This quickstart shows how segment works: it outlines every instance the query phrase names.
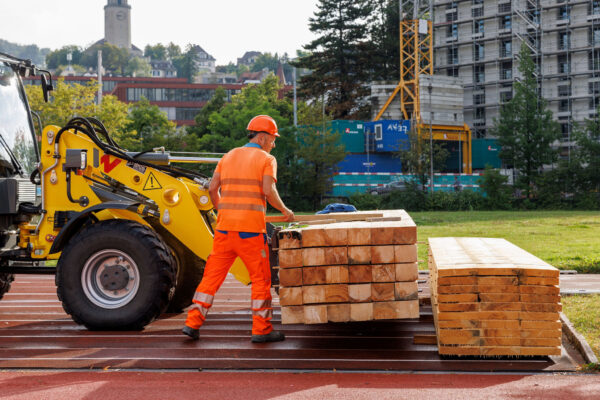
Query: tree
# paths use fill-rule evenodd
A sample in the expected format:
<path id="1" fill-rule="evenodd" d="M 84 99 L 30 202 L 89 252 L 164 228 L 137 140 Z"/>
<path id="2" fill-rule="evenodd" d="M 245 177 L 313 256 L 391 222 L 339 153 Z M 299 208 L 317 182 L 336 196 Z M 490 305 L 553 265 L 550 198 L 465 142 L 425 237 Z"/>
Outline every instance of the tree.
<path id="1" fill-rule="evenodd" d="M 167 54 L 168 59 L 173 59 L 176 57 L 180 56 L 182 52 L 180 47 L 172 42 L 170 42 L 167 46 L 166 48 Z"/>
<path id="2" fill-rule="evenodd" d="M 270 71 L 276 71 L 280 60 L 277 53 L 273 54 L 269 53 L 263 53 L 257 57 L 255 63 L 252 65 L 250 70 L 253 72 L 257 72 L 262 70 L 266 68 Z"/>
<path id="3" fill-rule="evenodd" d="M 319 37 L 303 47 L 311 54 L 301 58 L 294 64 L 298 67 L 308 69 L 312 72 L 300 78 L 300 93 L 310 99 L 326 97 L 328 111 L 335 118 L 354 118 L 369 117 L 369 106 L 364 99 L 370 89 L 364 83 L 369 81 L 370 74 L 368 57 L 369 51 L 368 21 L 372 12 L 371 0 L 319 0 L 318 9 L 310 19 L 309 25 L 311 31 Z"/>
<path id="4" fill-rule="evenodd" d="M 159 43 L 153 46 L 147 44 L 144 50 L 144 57 L 148 57 L 152 60 L 166 60 L 167 58 L 167 49 L 163 44 Z"/>
<path id="5" fill-rule="evenodd" d="M 46 55 L 46 64 L 47 68 L 52 69 L 56 69 L 60 66 L 64 66 L 69 64 L 69 61 L 67 59 L 67 55 L 70 53 L 72 57 L 71 64 L 77 65 L 81 63 L 81 59 L 83 55 L 83 52 L 81 48 L 75 45 L 70 45 L 68 46 L 64 46 L 60 49 L 52 51 Z"/>
<path id="6" fill-rule="evenodd" d="M 399 8 L 398 0 L 371 0 L 374 11 L 370 18 L 369 31 L 371 37 L 371 41 L 369 63 L 372 74 L 372 80 L 388 80 L 397 81 L 399 78 L 399 18 L 398 14 Z"/>
<path id="7" fill-rule="evenodd" d="M 147 143 L 154 135 L 167 135 L 175 131 L 175 124 L 168 119 L 165 113 L 161 111 L 159 107 L 151 104 L 146 98 L 142 98 L 141 100 L 133 104 L 129 109 L 128 119 L 124 126 L 126 130 L 134 133 L 137 138 L 141 141 L 141 145 L 143 150 L 151 149 Z"/>
<path id="8" fill-rule="evenodd" d="M 416 175 L 418 180 L 421 185 L 424 192 L 428 189 L 426 186 L 430 179 L 432 156 L 433 158 L 433 171 L 439 171 L 444 166 L 449 153 L 444 146 L 436 141 L 431 142 L 428 133 L 418 130 L 413 127 L 408 133 L 408 139 L 401 143 L 398 154 L 402 162 L 403 170 Z"/>
<path id="9" fill-rule="evenodd" d="M 43 99 L 42 92 L 38 86 L 26 85 L 26 90 L 31 109 L 40 114 L 43 126 L 52 125 L 62 127 L 66 125 L 68 121 L 77 116 L 82 117 L 94 117 L 103 122 L 109 133 L 118 144 L 127 149 L 133 150 L 138 144 L 135 138 L 131 135 L 126 126 L 127 110 L 127 105 L 119 100 L 114 96 L 104 96 L 101 105 L 97 107 L 95 98 L 98 88 L 98 84 L 95 80 L 83 85 L 74 83 L 66 84 L 63 79 L 58 79 L 55 83 L 55 88 L 52 94 L 52 101 L 46 103 Z"/>
<path id="10" fill-rule="evenodd" d="M 525 193 L 527 198 L 531 198 L 535 187 L 544 165 L 552 164 L 557 159 L 557 150 L 551 146 L 559 137 L 560 133 L 558 125 L 553 119 L 551 111 L 547 107 L 547 103 L 541 96 L 535 73 L 535 66 L 528 47 L 522 44 L 519 56 L 519 70 L 522 76 L 522 80 L 516 80 L 514 86 L 514 97 L 500 108 L 499 118 L 495 119 L 492 134 L 498 136 L 498 142 L 501 147 L 500 156 L 506 164 L 513 166 L 519 173 L 517 184 Z"/>
<path id="11" fill-rule="evenodd" d="M 152 70 L 150 63 L 146 60 L 142 58 L 138 57 L 132 57 L 128 62 L 125 68 L 125 75 L 128 76 L 147 77 L 151 76 Z"/>
<path id="12" fill-rule="evenodd" d="M 130 56 L 127 49 L 121 48 L 106 42 L 107 43 L 97 44 L 92 46 L 85 51 L 81 59 L 81 64 L 87 67 L 96 69 L 98 60 L 98 50 L 102 50 L 102 62 L 104 69 L 115 74 L 124 75 Z"/>
<path id="13" fill-rule="evenodd" d="M 174 66 L 177 70 L 177 76 L 181 78 L 187 78 L 188 82 L 192 82 L 194 77 L 198 71 L 198 67 L 196 61 L 197 54 L 194 50 L 194 45 L 188 44 L 186 48 L 186 52 L 180 55 L 174 57 L 172 60 Z"/>
<path id="14" fill-rule="evenodd" d="M 218 87 L 211 98 L 195 117 L 195 125 L 188 128 L 187 132 L 200 137 L 210 132 L 208 128 L 209 124 L 209 118 L 212 113 L 220 111 L 226 103 L 227 93 L 223 87 Z"/>

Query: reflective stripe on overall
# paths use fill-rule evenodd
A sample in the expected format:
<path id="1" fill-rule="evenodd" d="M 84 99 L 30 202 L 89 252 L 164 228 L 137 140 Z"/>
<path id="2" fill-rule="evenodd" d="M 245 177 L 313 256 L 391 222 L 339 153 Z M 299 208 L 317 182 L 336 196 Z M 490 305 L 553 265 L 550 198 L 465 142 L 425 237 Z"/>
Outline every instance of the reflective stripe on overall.
<path id="1" fill-rule="evenodd" d="M 273 330 L 271 322 L 272 312 L 270 286 L 271 288 L 271 276 L 267 240 L 264 234 L 255 233 L 215 231 L 213 250 L 208 258 L 204 273 L 203 278 L 197 289 L 193 301 L 193 305 L 188 314 L 186 325 L 195 329 L 199 328 L 203 323 L 209 310 L 212 305 L 215 294 L 225 279 L 230 267 L 238 256 L 242 259 L 248 270 L 252 283 L 251 305 L 253 318 L 252 334 L 267 334 Z"/>

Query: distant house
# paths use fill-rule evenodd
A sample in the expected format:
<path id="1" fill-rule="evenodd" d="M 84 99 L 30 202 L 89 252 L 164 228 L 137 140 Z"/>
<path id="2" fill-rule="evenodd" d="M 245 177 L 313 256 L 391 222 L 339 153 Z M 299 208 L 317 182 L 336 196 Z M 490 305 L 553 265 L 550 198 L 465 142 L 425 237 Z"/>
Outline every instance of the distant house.
<path id="1" fill-rule="evenodd" d="M 253 84 L 260 83 L 268 76 L 270 72 L 268 68 L 264 68 L 260 71 L 254 72 L 245 72 L 240 75 L 238 82 L 244 84 Z"/>
<path id="2" fill-rule="evenodd" d="M 237 58 L 237 65 L 245 65 L 249 67 L 253 65 L 255 63 L 258 56 L 262 55 L 262 53 L 257 51 L 249 51 L 244 54 L 241 58 Z"/>
<path id="3" fill-rule="evenodd" d="M 215 71 L 215 64 L 216 60 L 213 56 L 208 53 L 201 47 L 197 45 L 192 46 L 192 51 L 196 53 L 195 61 L 199 71 L 206 71 L 214 73 Z"/>
<path id="4" fill-rule="evenodd" d="M 172 78 L 177 77 L 177 71 L 170 60 L 151 60 L 150 63 L 152 69 L 151 74 L 152 77 L 157 77 L 164 78 L 162 77 Z"/>

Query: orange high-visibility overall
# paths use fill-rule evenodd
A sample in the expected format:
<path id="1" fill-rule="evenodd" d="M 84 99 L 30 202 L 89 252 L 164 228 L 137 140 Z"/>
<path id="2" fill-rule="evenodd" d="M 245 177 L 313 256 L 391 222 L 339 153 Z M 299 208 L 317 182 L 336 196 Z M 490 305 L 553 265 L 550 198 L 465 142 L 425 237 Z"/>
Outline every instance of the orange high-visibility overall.
<path id="1" fill-rule="evenodd" d="M 231 266 L 237 257 L 241 258 L 248 270 L 252 284 L 251 305 L 253 317 L 252 334 L 261 335 L 270 333 L 273 329 L 270 321 L 272 317 L 271 294 L 271 278 L 265 221 L 266 199 L 262 189 L 263 176 L 268 175 L 276 179 L 277 164 L 274 157 L 250 143 L 249 145 L 229 151 L 220 161 L 215 171 L 220 174 L 220 185 L 221 197 L 218 206 L 217 224 L 212 251 L 207 260 L 202 280 L 198 286 L 186 322 L 187 326 L 196 329 L 202 325 L 213 302 L 214 296 L 222 284 Z"/>

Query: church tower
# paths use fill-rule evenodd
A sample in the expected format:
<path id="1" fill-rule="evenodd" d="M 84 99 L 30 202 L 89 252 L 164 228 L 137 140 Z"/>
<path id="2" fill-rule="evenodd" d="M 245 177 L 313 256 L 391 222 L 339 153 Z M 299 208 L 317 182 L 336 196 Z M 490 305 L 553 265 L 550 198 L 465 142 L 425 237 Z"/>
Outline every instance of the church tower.
<path id="1" fill-rule="evenodd" d="M 104 8 L 105 12 L 105 33 L 104 37 L 105 41 L 116 46 L 130 50 L 132 48 L 131 39 L 131 7 L 128 3 L 128 0 L 107 0 L 107 4 Z"/>

